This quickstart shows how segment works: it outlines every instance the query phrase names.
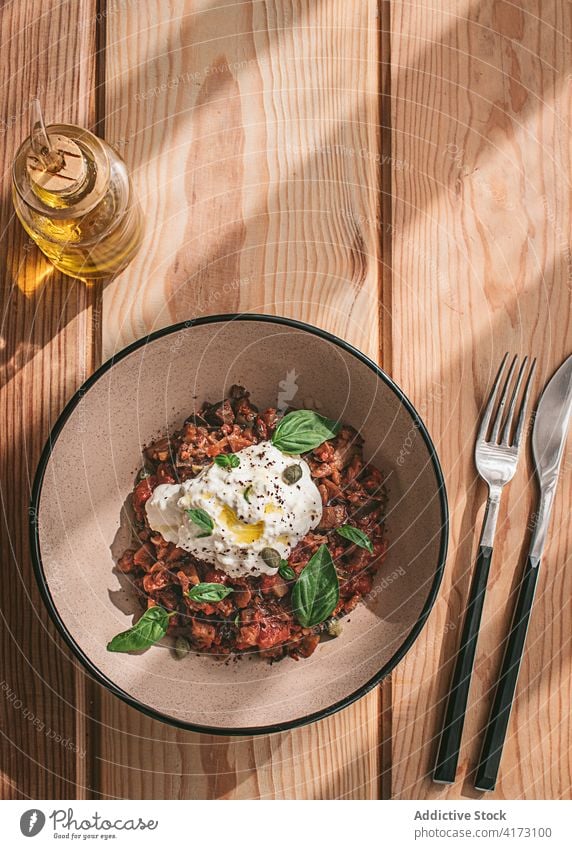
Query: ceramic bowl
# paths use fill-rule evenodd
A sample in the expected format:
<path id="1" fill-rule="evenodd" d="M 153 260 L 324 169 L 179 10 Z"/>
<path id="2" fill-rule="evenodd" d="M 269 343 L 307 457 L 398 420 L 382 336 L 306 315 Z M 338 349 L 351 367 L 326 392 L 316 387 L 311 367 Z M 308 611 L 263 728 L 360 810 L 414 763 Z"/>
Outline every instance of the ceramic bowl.
<path id="1" fill-rule="evenodd" d="M 392 670 L 414 643 L 434 603 L 441 579 L 447 544 L 447 506 L 443 477 L 432 442 L 417 412 L 392 380 L 358 350 L 319 329 L 293 321 L 266 316 L 213 316 L 167 328 L 131 345 L 100 368 L 75 395 L 61 415 L 44 450 L 33 489 L 31 535 L 35 571 L 46 605 L 65 639 L 90 673 L 116 695 L 147 714 L 184 728 L 226 734 L 269 733 L 319 719 L 359 699 Z M 225 663 L 208 656 L 191 654 L 183 661 L 175 660 L 168 645 L 157 645 L 138 655 L 111 653 L 105 647 L 112 636 L 130 626 L 140 609 L 114 564 L 129 542 L 126 500 L 141 462 L 140 447 L 159 435 L 179 426 L 197 404 L 222 398 L 233 383 L 246 385 L 259 408 L 288 404 L 310 408 L 355 426 L 365 439 L 365 456 L 385 473 L 389 498 L 386 527 L 390 549 L 369 596 L 345 621 L 342 636 L 322 643 L 311 657 L 297 662 L 289 658 L 272 665 L 255 656 Z"/>

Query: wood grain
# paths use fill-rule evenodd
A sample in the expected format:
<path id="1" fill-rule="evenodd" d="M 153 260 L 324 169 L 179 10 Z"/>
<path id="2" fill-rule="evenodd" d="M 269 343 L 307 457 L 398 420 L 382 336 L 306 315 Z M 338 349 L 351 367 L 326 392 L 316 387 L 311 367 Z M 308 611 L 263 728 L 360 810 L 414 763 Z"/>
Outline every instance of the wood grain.
<path id="1" fill-rule="evenodd" d="M 96 291 L 56 273 L 29 240 L 15 218 L 11 201 L 11 166 L 15 151 L 28 132 L 30 98 L 40 94 L 48 121 L 69 121 L 86 125 L 93 124 L 95 67 L 94 43 L 96 0 L 64 0 L 47 8 L 38 0 L 2 3 L 0 14 L 2 121 L 0 125 L 1 141 L 2 194 L 0 201 L 0 267 L 3 281 L 0 296 L 0 415 L 2 438 L 0 448 L 0 493 L 2 501 L 1 562 L 3 591 L 0 699 L 0 798 L 83 798 L 89 793 L 91 750 L 88 742 L 86 712 L 89 684 L 57 636 L 38 595 L 29 560 L 28 541 L 28 508 L 32 479 L 44 440 L 65 402 L 93 367 L 95 356 L 92 327 Z"/>
<path id="2" fill-rule="evenodd" d="M 285 733 L 253 738 L 227 738 L 176 731 L 110 699 L 104 702 L 103 715 L 108 727 L 103 736 L 100 754 L 100 793 L 113 798 L 286 799 L 376 799 L 379 792 L 378 698 L 374 695 L 361 700 L 356 706 L 311 726 Z"/>
<path id="3" fill-rule="evenodd" d="M 454 2 L 392 3 L 391 38 L 392 153 L 406 165 L 393 173 L 393 372 L 427 418 L 445 469 L 452 516 L 451 549 L 443 590 L 423 636 L 393 678 L 393 790 L 399 798 L 455 798 L 474 795 L 471 778 L 512 608 L 515 585 L 522 566 L 527 523 L 534 505 L 531 463 L 523 463 L 504 497 L 478 651 L 457 784 L 445 789 L 429 782 L 436 742 L 475 551 L 485 491 L 476 478 L 472 460 L 476 423 L 504 350 L 540 357 L 536 393 L 571 349 L 570 179 L 570 4 L 563 2 Z M 572 775 L 569 712 L 572 572 L 570 568 L 571 530 L 568 519 L 572 484 L 570 448 L 561 478 L 509 734 L 495 798 L 570 798 Z"/>
<path id="4" fill-rule="evenodd" d="M 131 11 L 107 17 L 107 137 L 123 148 L 148 217 L 146 249 L 126 273 L 107 289 L 104 301 L 105 350 L 108 354 L 152 329 L 190 316 L 235 310 L 285 313 L 329 327 L 378 355 L 378 236 L 376 227 L 379 203 L 378 24 L 373 1 L 351 8 L 341 0 L 298 2 L 173 3 L 168 18 L 161 3 L 146 1 Z"/>
<path id="5" fill-rule="evenodd" d="M 148 217 L 146 249 L 104 293 L 103 342 L 106 355 L 157 327 L 198 315 L 234 311 L 272 312 L 301 318 L 336 332 L 377 358 L 380 350 L 378 293 L 380 256 L 379 24 L 376 1 L 350 5 L 340 0 L 289 2 L 171 2 L 167 15 L 164 3 L 147 0 L 106 18 L 106 134 L 124 152 Z M 387 743 L 390 712 L 377 691 L 352 708 L 315 726 L 268 738 L 231 740 L 176 732 L 143 717 L 104 695 L 100 715 L 107 730 L 101 739 L 100 793 L 111 796 L 203 798 L 375 798 L 379 793 L 379 748 Z"/>

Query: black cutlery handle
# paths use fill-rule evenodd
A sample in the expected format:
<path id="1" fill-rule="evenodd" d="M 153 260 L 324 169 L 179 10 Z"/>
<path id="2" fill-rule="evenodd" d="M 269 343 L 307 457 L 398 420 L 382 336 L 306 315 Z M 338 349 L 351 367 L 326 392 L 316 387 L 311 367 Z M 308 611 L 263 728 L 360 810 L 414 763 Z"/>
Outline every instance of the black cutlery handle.
<path id="1" fill-rule="evenodd" d="M 479 630 L 493 550 L 490 546 L 480 545 L 477 560 L 471 583 L 469 598 L 464 620 L 460 644 L 455 664 L 433 776 L 433 780 L 440 783 L 454 783 L 459 756 L 461 741 Z"/>
<path id="2" fill-rule="evenodd" d="M 485 734 L 475 780 L 475 789 L 491 792 L 495 787 L 521 663 L 535 592 L 540 563 L 538 559 L 532 559 L 529 555 L 520 585 L 506 648 Z"/>

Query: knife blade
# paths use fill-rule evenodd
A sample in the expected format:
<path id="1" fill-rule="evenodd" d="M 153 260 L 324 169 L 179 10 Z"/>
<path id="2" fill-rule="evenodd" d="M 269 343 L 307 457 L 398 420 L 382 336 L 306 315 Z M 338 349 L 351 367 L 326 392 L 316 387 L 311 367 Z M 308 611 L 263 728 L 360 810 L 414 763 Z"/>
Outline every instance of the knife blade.
<path id="1" fill-rule="evenodd" d="M 538 565 L 545 543 L 562 458 L 566 442 L 572 411 L 572 354 L 559 368 L 544 389 L 538 405 L 533 429 L 532 446 L 536 472 L 540 486 L 540 499 L 530 546 L 530 556 Z"/>
<path id="2" fill-rule="evenodd" d="M 495 787 L 511 712 L 533 604 L 541 557 L 545 542 L 572 411 L 572 354 L 558 369 L 545 387 L 537 407 L 533 429 L 532 444 L 536 473 L 540 486 L 540 497 L 527 559 L 519 587 L 518 595 L 498 681 L 484 738 L 475 780 L 476 790 L 492 791 Z"/>

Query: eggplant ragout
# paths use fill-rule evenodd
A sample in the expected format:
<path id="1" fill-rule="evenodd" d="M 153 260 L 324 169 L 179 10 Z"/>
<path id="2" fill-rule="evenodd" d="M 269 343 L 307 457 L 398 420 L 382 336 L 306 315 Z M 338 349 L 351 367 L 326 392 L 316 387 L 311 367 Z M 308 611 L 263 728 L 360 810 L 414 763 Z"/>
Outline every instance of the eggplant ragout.
<path id="1" fill-rule="evenodd" d="M 311 656 L 324 636 L 337 636 L 341 630 L 340 619 L 350 613 L 372 590 L 374 578 L 384 558 L 386 547 L 384 528 L 385 491 L 381 472 L 363 459 L 362 438 L 351 426 L 332 422 L 310 411 L 293 411 L 282 417 L 272 408 L 259 412 L 243 387 L 233 385 L 227 398 L 216 404 L 206 403 L 185 421 L 181 429 L 144 447 L 145 464 L 138 476 L 132 495 L 135 543 L 119 558 L 118 567 L 134 585 L 144 613 L 134 627 L 114 638 L 107 647 L 112 651 L 129 651 L 148 647 L 166 634 L 173 638 L 176 657 L 192 651 L 226 657 L 233 653 L 253 652 L 270 660 Z M 248 475 L 257 456 L 269 467 L 268 456 L 279 458 L 270 483 L 250 483 Z M 220 504 L 210 490 L 216 487 L 239 487 L 245 512 Z M 296 525 L 282 506 L 288 501 L 289 487 L 297 487 L 304 521 Z M 244 551 L 244 564 L 260 563 L 260 569 L 240 572 L 233 560 L 233 551 Z M 268 527 L 269 543 L 264 536 L 264 516 L 275 516 L 274 525 Z M 297 527 L 304 537 L 289 536 L 282 531 Z M 276 504 L 262 503 L 269 492 L 276 493 Z M 182 517 L 180 529 L 173 524 L 174 511 Z M 225 539 L 240 540 L 225 549 Z M 297 498 L 290 498 L 291 509 L 296 510 Z M 247 551 L 250 538 L 255 549 Z M 314 511 L 308 519 L 309 503 Z"/>

